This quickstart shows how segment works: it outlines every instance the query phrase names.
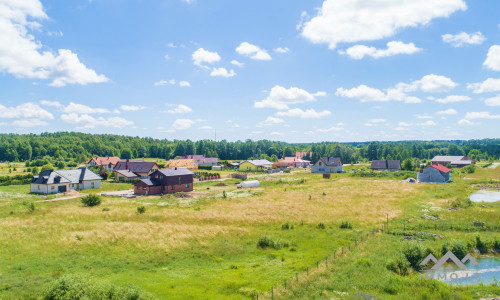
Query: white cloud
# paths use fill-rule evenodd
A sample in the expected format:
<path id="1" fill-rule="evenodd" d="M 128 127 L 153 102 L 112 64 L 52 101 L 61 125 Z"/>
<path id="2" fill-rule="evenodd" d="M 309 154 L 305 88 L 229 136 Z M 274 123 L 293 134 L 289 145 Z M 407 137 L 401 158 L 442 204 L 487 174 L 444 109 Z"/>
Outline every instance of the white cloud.
<path id="1" fill-rule="evenodd" d="M 29 119 L 25 120 L 15 120 L 12 124 L 13 126 L 20 127 L 32 127 L 45 126 L 49 124 L 45 121 L 44 121 L 37 119 Z"/>
<path id="2" fill-rule="evenodd" d="M 83 128 L 89 129 L 99 127 L 106 127 L 119 128 L 128 127 L 134 125 L 134 122 L 125 119 L 120 117 L 110 117 L 106 118 L 102 117 L 95 118 L 87 114 L 70 113 L 61 115 L 61 120 L 67 123 L 74 124 L 83 124 Z"/>
<path id="3" fill-rule="evenodd" d="M 171 129 L 176 130 L 184 130 L 189 128 L 196 123 L 195 121 L 188 119 L 176 119 L 173 123 L 171 127 Z"/>
<path id="4" fill-rule="evenodd" d="M 55 52 L 51 51 L 33 36 L 30 30 L 34 29 L 38 29 L 42 26 L 36 21 L 41 21 L 49 19 L 44 10 L 40 1 L 36 0 L 29 0 L 25 1 L 0 1 L 0 71 L 8 73 L 20 78 L 26 78 L 49 79 L 53 81 L 49 84 L 58 87 L 64 86 L 67 84 L 78 84 L 85 85 L 89 83 L 96 83 L 109 81 L 107 77 L 103 75 L 99 75 L 93 70 L 86 67 L 78 58 L 77 54 L 67 49 L 60 49 Z"/>
<path id="5" fill-rule="evenodd" d="M 500 106 L 500 95 L 497 95 L 497 96 L 489 98 L 485 100 L 485 104 L 488 106 Z"/>
<path id="6" fill-rule="evenodd" d="M 274 52 L 282 54 L 289 53 L 290 51 L 290 49 L 286 47 L 280 47 L 273 49 Z"/>
<path id="7" fill-rule="evenodd" d="M 419 80 L 412 82 L 412 88 L 419 88 L 425 92 L 434 92 L 432 93 L 441 92 L 446 92 L 456 87 L 458 84 L 454 82 L 450 78 L 440 75 L 430 74 L 423 77 Z"/>
<path id="8" fill-rule="evenodd" d="M 213 128 L 212 126 L 204 125 L 206 126 L 202 126 L 198 127 L 198 129 L 203 130 L 212 130 Z"/>
<path id="9" fill-rule="evenodd" d="M 256 101 L 254 104 L 254 107 L 259 108 L 273 108 L 281 110 L 289 109 L 289 104 L 294 104 L 315 101 L 315 97 L 327 95 L 323 92 L 312 94 L 303 89 L 295 87 L 291 87 L 288 89 L 278 85 L 275 85 L 271 90 L 267 98 L 260 101 Z"/>
<path id="10" fill-rule="evenodd" d="M 395 130 L 400 131 L 405 131 L 410 129 L 408 128 L 412 125 L 409 123 L 403 122 L 399 122 L 398 126 L 395 129 Z"/>
<path id="11" fill-rule="evenodd" d="M 384 92 L 378 89 L 372 88 L 365 85 L 358 85 L 360 86 L 350 89 L 345 89 L 341 87 L 336 90 L 336 95 L 349 98 L 354 98 L 358 99 L 362 102 L 376 101 L 380 101 L 382 102 L 394 100 L 395 101 L 402 101 L 406 103 L 420 103 L 421 101 L 419 98 L 407 95 L 404 91 L 399 88 L 389 88 Z"/>
<path id="12" fill-rule="evenodd" d="M 324 133 L 333 132 L 337 132 L 342 131 L 344 130 L 344 126 L 343 128 L 340 122 L 338 125 L 339 126 L 333 126 L 328 128 L 322 129 L 316 129 L 316 132 Z"/>
<path id="13" fill-rule="evenodd" d="M 433 121 L 429 120 L 421 123 L 417 123 L 418 126 L 434 126 L 438 125 Z"/>
<path id="14" fill-rule="evenodd" d="M 235 76 L 236 74 L 232 68 L 229 72 L 226 68 L 221 67 L 219 68 L 213 68 L 210 74 L 210 76 L 221 77 L 225 77 L 227 78 Z"/>
<path id="15" fill-rule="evenodd" d="M 168 54 L 165 54 L 164 57 L 166 60 L 169 60 L 170 58 Z"/>
<path id="16" fill-rule="evenodd" d="M 53 115 L 49 112 L 38 105 L 33 103 L 28 102 L 14 107 L 6 107 L 0 104 L 0 118 L 28 119 L 37 119 L 50 120 L 54 119 Z"/>
<path id="17" fill-rule="evenodd" d="M 180 81 L 179 84 L 179 86 L 184 87 L 189 87 L 192 85 L 187 81 Z"/>
<path id="18" fill-rule="evenodd" d="M 455 109 L 451 108 L 446 110 L 436 112 L 436 114 L 441 115 L 453 115 L 457 114 L 457 111 Z"/>
<path id="19" fill-rule="evenodd" d="M 244 63 L 242 62 L 240 62 L 236 60 L 232 60 L 231 63 L 231 64 L 235 65 L 239 67 L 243 67 L 244 65 Z"/>
<path id="20" fill-rule="evenodd" d="M 279 135 L 277 136 L 282 135 L 284 134 L 282 132 L 278 132 L 274 131 L 275 132 L 271 132 L 271 135 Z"/>
<path id="21" fill-rule="evenodd" d="M 69 102 L 71 103 L 62 109 L 66 113 L 84 114 L 105 113 L 110 113 L 109 109 L 103 108 L 94 108 L 84 105 L 71 102 Z"/>
<path id="22" fill-rule="evenodd" d="M 259 124 L 264 125 L 273 125 L 277 124 L 284 123 L 284 121 L 283 119 L 270 116 L 266 118 L 266 120 L 262 123 Z"/>
<path id="23" fill-rule="evenodd" d="M 42 105 L 52 107 L 58 107 L 58 108 L 63 106 L 60 102 L 56 101 L 41 100 L 40 103 Z"/>
<path id="24" fill-rule="evenodd" d="M 162 86 L 168 84 L 168 81 L 164 80 L 161 80 L 156 82 L 155 81 L 154 86 Z"/>
<path id="25" fill-rule="evenodd" d="M 198 48 L 192 55 L 192 59 L 194 64 L 198 66 L 202 66 L 206 63 L 211 64 L 217 62 L 221 60 L 221 58 L 217 52 L 213 52 L 206 50 L 202 48 Z"/>
<path id="26" fill-rule="evenodd" d="M 423 114 L 425 115 L 419 114 L 415 114 L 414 116 L 418 119 L 432 119 L 432 117 L 428 115 Z"/>
<path id="27" fill-rule="evenodd" d="M 315 118 L 320 118 L 326 116 L 331 115 L 331 111 L 325 110 L 318 112 L 316 110 L 312 109 L 303 110 L 299 108 L 295 108 L 288 110 L 284 111 L 280 111 L 276 113 L 277 116 L 286 117 L 297 117 L 306 119 Z"/>
<path id="28" fill-rule="evenodd" d="M 469 83 L 467 86 L 468 89 L 472 89 L 474 93 L 480 93 L 493 92 L 500 91 L 500 78 L 495 79 L 493 78 L 489 78 L 482 82 L 473 83 Z"/>
<path id="29" fill-rule="evenodd" d="M 486 39 L 479 30 L 478 32 L 468 34 L 470 33 L 461 32 L 458 34 L 454 35 L 450 34 L 446 34 L 442 35 L 442 39 L 444 43 L 449 43 L 454 47 L 460 47 L 466 44 L 482 44 Z"/>
<path id="30" fill-rule="evenodd" d="M 489 69 L 496 71 L 500 71 L 500 45 L 494 45 L 489 48 L 487 55 L 487 57 L 483 64 L 485 66 Z"/>
<path id="31" fill-rule="evenodd" d="M 145 109 L 147 107 L 142 106 L 138 105 L 140 106 L 134 105 L 121 105 L 120 108 L 125 111 L 137 111 Z"/>
<path id="32" fill-rule="evenodd" d="M 440 98 L 435 100 L 436 102 L 441 103 L 451 103 L 467 101 L 471 100 L 472 99 L 468 96 L 460 95 L 449 95 L 444 98 Z"/>
<path id="33" fill-rule="evenodd" d="M 388 122 L 384 119 L 370 119 L 369 122 L 374 123 L 383 123 Z"/>
<path id="34" fill-rule="evenodd" d="M 374 47 L 370 47 L 363 45 L 357 45 L 350 47 L 346 51 L 340 50 L 338 54 L 344 54 L 354 59 L 361 59 L 366 56 L 370 56 L 374 58 L 388 57 L 400 54 L 412 54 L 421 51 L 422 49 L 417 47 L 412 43 L 407 44 L 403 42 L 399 41 L 391 41 L 387 43 L 387 49 L 378 49 Z"/>
<path id="35" fill-rule="evenodd" d="M 462 119 L 460 120 L 459 120 L 458 124 L 461 125 L 469 125 L 467 126 L 476 125 L 480 123 L 473 122 L 467 119 Z"/>
<path id="36" fill-rule="evenodd" d="M 475 119 L 500 119 L 500 115 L 491 115 L 490 112 L 467 112 L 465 118 L 470 120 Z"/>
<path id="37" fill-rule="evenodd" d="M 257 60 L 270 60 L 272 59 L 270 55 L 266 51 L 255 45 L 251 44 L 247 42 L 242 42 L 235 50 L 237 53 L 248 56 L 252 59 Z"/>
<path id="38" fill-rule="evenodd" d="M 192 109 L 186 105 L 180 104 L 173 109 L 167 110 L 167 113 L 174 114 L 179 114 L 192 112 Z"/>
<path id="39" fill-rule="evenodd" d="M 338 43 L 350 43 L 362 41 L 371 41 L 390 37 L 400 30 L 405 28 L 428 24 L 433 18 L 446 17 L 458 10 L 466 10 L 466 3 L 462 0 L 422 0 L 418 1 L 410 0 L 325 0 L 315 17 L 303 24 L 301 35 L 314 43 L 327 43 L 330 49 L 334 49 Z"/>

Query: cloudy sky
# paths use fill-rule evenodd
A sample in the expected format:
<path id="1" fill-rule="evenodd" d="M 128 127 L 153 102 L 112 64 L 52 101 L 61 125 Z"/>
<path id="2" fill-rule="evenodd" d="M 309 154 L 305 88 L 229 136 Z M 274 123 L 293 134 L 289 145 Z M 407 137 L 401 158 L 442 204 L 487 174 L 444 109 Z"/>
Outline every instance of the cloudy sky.
<path id="1" fill-rule="evenodd" d="M 141 1 L 137 0 L 76 0 L 72 1 L 38 0 L 0 0 L 0 133 L 33 133 L 63 131 L 118 134 L 173 139 L 213 139 L 216 130 L 218 140 L 272 139 L 290 142 L 498 138 L 500 123 L 500 4 L 497 0 L 472 1 L 456 0 L 354 0 L 270 1 L 192 0 Z"/>

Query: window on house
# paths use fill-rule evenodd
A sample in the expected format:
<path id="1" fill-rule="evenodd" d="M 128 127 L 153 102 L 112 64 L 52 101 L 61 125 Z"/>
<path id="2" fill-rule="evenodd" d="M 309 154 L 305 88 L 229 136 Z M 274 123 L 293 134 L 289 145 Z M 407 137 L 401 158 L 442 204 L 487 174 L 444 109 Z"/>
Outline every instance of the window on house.
<path id="1" fill-rule="evenodd" d="M 186 184 L 186 188 L 189 188 L 189 184 Z"/>
<path id="2" fill-rule="evenodd" d="M 321 164 L 323 163 L 319 162 L 319 166 L 323 165 Z"/>
<path id="3" fill-rule="evenodd" d="M 38 190 L 40 190 L 40 185 L 36 186 L 38 187 Z"/>
<path id="4" fill-rule="evenodd" d="M 53 186 L 51 186 L 51 190 L 54 190 L 56 188 Z"/>
<path id="5" fill-rule="evenodd" d="M 175 188 L 175 186 L 173 185 L 171 185 L 171 190 L 174 190 Z"/>

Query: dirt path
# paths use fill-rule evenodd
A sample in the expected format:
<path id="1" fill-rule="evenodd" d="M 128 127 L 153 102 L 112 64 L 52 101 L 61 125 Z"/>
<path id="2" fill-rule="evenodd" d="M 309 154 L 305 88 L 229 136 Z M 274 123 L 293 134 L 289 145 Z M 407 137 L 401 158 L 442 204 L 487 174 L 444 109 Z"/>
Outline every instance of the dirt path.
<path id="1" fill-rule="evenodd" d="M 493 163 L 492 165 L 487 168 L 493 168 L 491 169 L 498 167 L 496 166 L 500 165 L 500 163 Z"/>

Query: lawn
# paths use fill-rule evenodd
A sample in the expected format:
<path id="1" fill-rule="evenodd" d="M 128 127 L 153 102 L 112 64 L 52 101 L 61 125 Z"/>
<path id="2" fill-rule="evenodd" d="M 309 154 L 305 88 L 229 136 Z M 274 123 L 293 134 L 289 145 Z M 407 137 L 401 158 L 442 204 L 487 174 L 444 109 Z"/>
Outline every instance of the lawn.
<path id="1" fill-rule="evenodd" d="M 441 221 L 463 223 L 478 219 L 491 224 L 500 225 L 498 218 L 499 204 L 489 204 L 484 207 L 477 204 L 454 211 L 448 210 L 452 201 L 465 196 L 483 182 L 499 184 L 500 169 L 478 169 L 476 173 L 455 179 L 453 183 L 442 185 L 411 184 L 392 179 L 351 177 L 347 174 L 333 174 L 332 179 L 322 179 L 322 175 L 303 172 L 288 174 L 250 174 L 261 181 L 261 187 L 249 190 L 238 190 L 234 184 L 237 180 L 231 179 L 195 184 L 195 189 L 188 198 L 170 196 L 140 197 L 133 199 L 104 196 L 102 205 L 91 208 L 83 207 L 78 198 L 50 203 L 36 203 L 35 211 L 30 211 L 23 202 L 39 199 L 40 196 L 29 195 L 27 186 L 0 187 L 0 245 L 0 298 L 18 297 L 23 298 L 40 295 L 45 285 L 64 274 L 90 274 L 120 286 L 135 286 L 159 298 L 180 299 L 200 299 L 215 298 L 246 299 L 265 291 L 322 259 L 340 247 L 344 247 L 361 235 L 381 226 L 389 216 L 390 226 L 431 222 L 422 218 L 424 208 L 439 215 Z M 402 238 L 385 235 L 381 238 L 375 237 L 362 253 L 373 255 L 380 250 L 383 256 L 395 252 Z M 384 295 L 383 287 L 368 283 L 378 277 L 377 271 L 366 270 L 367 281 L 359 288 L 371 294 Z M 322 291 L 323 286 L 308 285 L 298 288 L 296 295 L 302 297 Z M 105 182 L 99 191 L 130 189 L 132 185 Z M 260 248 L 256 245 L 264 237 L 273 242 L 275 247 Z M 473 236 L 470 232 L 446 231 L 445 236 Z M 353 223 L 353 229 L 340 229 L 339 225 L 344 219 Z M 147 208 L 144 214 L 137 213 L 137 207 L 143 205 Z M 351 293 L 352 289 L 344 282 L 341 289 Z M 484 232 L 489 238 L 499 232 Z M 223 181 L 228 186 L 214 186 Z M 338 264 L 335 268 L 345 268 Z"/>

